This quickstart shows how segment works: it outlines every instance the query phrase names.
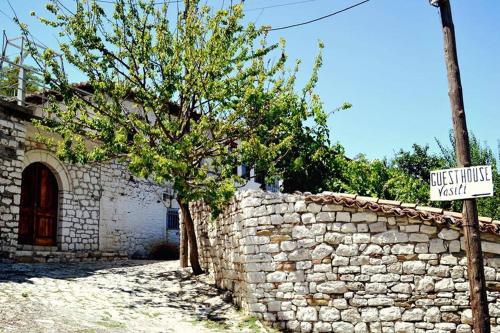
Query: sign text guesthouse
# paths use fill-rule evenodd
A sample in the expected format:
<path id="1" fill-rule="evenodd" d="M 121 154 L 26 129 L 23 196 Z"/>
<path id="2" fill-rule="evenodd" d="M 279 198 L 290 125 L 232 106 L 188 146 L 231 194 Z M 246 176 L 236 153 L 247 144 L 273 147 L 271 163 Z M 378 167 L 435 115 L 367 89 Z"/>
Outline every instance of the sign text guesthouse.
<path id="1" fill-rule="evenodd" d="M 432 171 L 430 178 L 430 192 L 432 201 L 444 201 L 493 196 L 493 187 L 491 166 L 474 166 L 472 167 L 460 168 Z"/>

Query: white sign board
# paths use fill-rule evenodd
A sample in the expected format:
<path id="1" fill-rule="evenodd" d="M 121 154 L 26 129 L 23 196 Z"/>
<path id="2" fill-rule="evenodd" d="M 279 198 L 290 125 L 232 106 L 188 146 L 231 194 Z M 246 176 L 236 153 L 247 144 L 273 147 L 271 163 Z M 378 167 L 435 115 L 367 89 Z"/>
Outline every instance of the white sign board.
<path id="1" fill-rule="evenodd" d="M 472 167 L 447 169 L 443 170 L 432 171 L 430 177 L 430 191 L 431 201 L 444 201 L 484 197 L 493 196 L 493 187 L 491 166 L 474 166 Z"/>

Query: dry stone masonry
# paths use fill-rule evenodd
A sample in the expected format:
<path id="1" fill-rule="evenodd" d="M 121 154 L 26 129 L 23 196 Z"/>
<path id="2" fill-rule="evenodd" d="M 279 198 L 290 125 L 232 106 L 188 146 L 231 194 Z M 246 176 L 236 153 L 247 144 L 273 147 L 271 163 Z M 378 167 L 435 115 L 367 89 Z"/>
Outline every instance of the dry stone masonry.
<path id="1" fill-rule="evenodd" d="M 26 128 L 22 121 L 24 117 L 0 110 L 0 257 L 6 256 L 15 251 L 17 243 L 17 223 L 19 216 L 20 192 L 24 153 L 24 139 L 26 135 Z"/>
<path id="2" fill-rule="evenodd" d="M 134 178 L 128 171 L 125 164 L 116 160 L 85 165 L 63 163 L 36 138 L 41 132 L 30 123 L 33 115 L 26 109 L 0 101 L 0 260 L 41 261 L 93 261 L 99 259 L 131 257 L 140 258 L 147 257 L 153 248 L 167 241 L 166 228 L 167 207 L 172 207 L 176 203 L 164 196 L 169 184 L 161 185 L 143 179 Z M 22 176 L 23 170 L 33 163 L 43 163 L 54 175 L 58 184 L 57 225 L 56 246 L 35 246 L 18 243 L 18 230 L 20 209 Z"/>
<path id="3" fill-rule="evenodd" d="M 203 265 L 213 274 L 219 287 L 232 291 L 234 301 L 252 314 L 292 332 L 330 332 L 347 333 L 376 332 L 390 333 L 451 332 L 464 333 L 471 332 L 472 319 L 469 301 L 466 261 L 460 229 L 461 218 L 459 214 L 397 202 L 339 194 L 326 193 L 316 196 L 274 194 L 257 191 L 239 192 L 216 220 L 211 220 L 208 208 L 199 202 L 192 206 L 200 244 Z M 481 219 L 484 255 L 490 313 L 494 332 L 499 332 L 500 316 L 500 238 L 497 233 L 499 221 Z"/>

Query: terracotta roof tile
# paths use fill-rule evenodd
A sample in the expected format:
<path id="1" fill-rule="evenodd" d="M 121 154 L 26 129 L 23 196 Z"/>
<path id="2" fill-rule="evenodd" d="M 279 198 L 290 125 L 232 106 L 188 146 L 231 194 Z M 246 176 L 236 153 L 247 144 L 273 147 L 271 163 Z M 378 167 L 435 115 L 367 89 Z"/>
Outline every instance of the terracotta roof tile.
<path id="1" fill-rule="evenodd" d="M 434 213 L 441 214 L 443 213 L 443 209 L 441 208 L 430 207 L 424 206 L 418 206 L 417 205 L 416 210 L 428 212 Z"/>
<path id="2" fill-rule="evenodd" d="M 356 200 L 365 201 L 374 202 L 376 203 L 380 200 L 377 198 L 362 196 L 356 196 Z"/>
<path id="3" fill-rule="evenodd" d="M 341 205 L 352 208 L 361 208 L 370 210 L 374 212 L 380 212 L 386 214 L 391 214 L 397 216 L 406 216 L 413 219 L 419 219 L 424 222 L 427 221 L 440 225 L 453 226 L 459 228 L 463 226 L 462 214 L 456 212 L 444 211 L 440 208 L 420 206 L 415 204 L 403 203 L 396 201 L 392 201 L 341 193 L 333 193 L 329 192 L 315 195 L 308 194 L 304 197 L 306 201 L 313 202 L 320 204 L 334 204 Z M 491 218 L 480 217 L 479 220 L 480 231 L 482 232 L 500 235 L 500 222 Z"/>
<path id="4" fill-rule="evenodd" d="M 401 201 L 391 200 L 384 199 L 380 199 L 379 198 L 378 203 L 382 204 L 398 206 L 401 206 L 402 202 Z"/>

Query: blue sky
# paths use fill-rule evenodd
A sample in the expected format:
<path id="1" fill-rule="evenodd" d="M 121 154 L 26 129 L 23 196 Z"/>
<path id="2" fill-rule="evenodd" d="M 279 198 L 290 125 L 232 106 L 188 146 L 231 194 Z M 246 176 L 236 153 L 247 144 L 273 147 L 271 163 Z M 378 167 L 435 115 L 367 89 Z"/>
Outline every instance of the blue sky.
<path id="1" fill-rule="evenodd" d="M 409 149 L 413 143 L 429 143 L 433 151 L 437 151 L 434 137 L 447 142 L 448 132 L 452 125 L 443 52 L 443 40 L 438 10 L 430 6 L 427 0 L 373 0 L 349 11 L 315 23 L 291 29 L 271 32 L 271 39 L 286 38 L 289 57 L 303 59 L 301 81 L 306 81 L 317 50 L 317 40 L 325 42 L 324 59 L 318 89 L 327 110 L 332 110 L 345 101 L 354 104 L 351 110 L 332 115 L 329 123 L 333 140 L 343 144 L 349 157 L 363 152 L 370 158 L 380 158 L 391 155 L 400 148 Z M 487 141 L 497 152 L 497 141 L 500 137 L 500 1 L 494 0 L 473 1 L 465 0 L 452 1 L 468 126 L 481 141 Z M 296 0 L 246 0 L 247 9 L 294 2 L 301 2 L 294 5 L 258 10 L 249 10 L 247 19 L 258 23 L 278 27 L 312 19 L 349 6 L 358 0 L 314 0 L 307 2 Z M 32 33 L 49 46 L 56 46 L 55 33 L 36 23 L 28 14 L 32 10 L 42 12 L 44 0 L 10 0 L 20 17 L 32 27 Z M 9 36 L 18 35 L 17 28 L 0 13 L 0 29 L 6 29 Z M 0 9 L 8 14 L 12 13 L 6 0 L 0 0 Z M 70 6 L 73 0 L 62 0 Z"/>

